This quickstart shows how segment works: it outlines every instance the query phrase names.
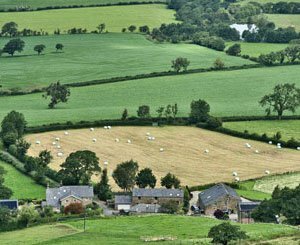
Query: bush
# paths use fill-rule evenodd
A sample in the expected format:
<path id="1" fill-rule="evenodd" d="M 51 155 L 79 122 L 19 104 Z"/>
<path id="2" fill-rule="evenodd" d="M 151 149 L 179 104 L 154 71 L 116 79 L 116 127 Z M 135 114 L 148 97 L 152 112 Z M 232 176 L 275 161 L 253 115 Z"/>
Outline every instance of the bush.
<path id="1" fill-rule="evenodd" d="M 229 218 L 229 216 L 222 211 L 223 210 L 218 209 L 214 212 L 214 216 L 218 219 L 223 220 L 228 220 Z"/>
<path id="2" fill-rule="evenodd" d="M 222 120 L 218 118 L 211 116 L 209 116 L 209 117 L 206 123 L 207 123 L 207 128 L 211 129 L 215 129 L 221 127 L 222 127 Z"/>
<path id="3" fill-rule="evenodd" d="M 171 200 L 169 201 L 161 204 L 161 211 L 165 213 L 174 214 L 178 212 L 179 210 L 179 205 L 176 200 Z"/>
<path id="4" fill-rule="evenodd" d="M 64 213 L 67 214 L 80 214 L 84 212 L 84 208 L 82 204 L 80 203 L 72 203 L 70 204 L 64 208 Z"/>

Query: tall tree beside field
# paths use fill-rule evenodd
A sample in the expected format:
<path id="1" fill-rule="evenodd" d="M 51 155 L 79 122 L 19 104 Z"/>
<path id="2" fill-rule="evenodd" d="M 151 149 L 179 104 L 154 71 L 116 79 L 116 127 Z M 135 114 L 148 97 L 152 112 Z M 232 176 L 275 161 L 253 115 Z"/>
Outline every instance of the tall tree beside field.
<path id="1" fill-rule="evenodd" d="M 137 113 L 137 116 L 141 118 L 149 118 L 150 116 L 150 107 L 147 105 L 141 105 L 143 106 L 139 106 Z"/>
<path id="2" fill-rule="evenodd" d="M 109 181 L 108 178 L 107 169 L 105 168 L 102 173 L 100 182 L 95 186 L 94 190 L 100 200 L 105 201 L 112 198 L 112 193 L 111 188 L 108 182 Z"/>
<path id="3" fill-rule="evenodd" d="M 165 177 L 161 178 L 161 186 L 163 186 L 167 188 L 167 189 L 171 189 L 172 187 L 177 188 L 181 187 L 180 186 L 180 181 L 174 174 L 168 173 Z"/>
<path id="4" fill-rule="evenodd" d="M 40 152 L 39 155 L 39 163 L 42 167 L 46 167 L 51 161 L 53 158 L 53 156 L 52 156 L 50 151 L 46 150 L 44 150 Z"/>
<path id="5" fill-rule="evenodd" d="M 39 55 L 43 52 L 46 47 L 46 46 L 42 44 L 38 44 L 40 45 L 36 45 L 34 48 L 34 52 L 35 50 L 38 54 Z"/>
<path id="6" fill-rule="evenodd" d="M 15 111 L 12 111 L 6 115 L 2 121 L 1 126 L 1 134 L 2 140 L 5 146 L 7 147 L 10 145 L 15 144 L 16 140 L 22 138 L 27 123 L 25 119 L 23 114 Z"/>
<path id="7" fill-rule="evenodd" d="M 47 99 L 49 95 L 51 98 L 51 100 L 49 104 L 48 105 L 49 108 L 52 109 L 60 102 L 65 103 L 68 101 L 68 97 L 70 96 L 70 91 L 65 85 L 61 85 L 60 82 L 55 82 L 57 83 L 53 83 L 48 87 L 46 89 L 46 94 L 43 95 L 44 98 Z"/>
<path id="8" fill-rule="evenodd" d="M 97 26 L 98 32 L 100 34 L 104 31 L 106 27 L 105 23 L 102 23 Z"/>
<path id="9" fill-rule="evenodd" d="M 55 47 L 56 48 L 56 52 L 58 52 L 58 50 L 61 50 L 62 52 L 64 45 L 60 43 L 57 43 Z"/>
<path id="10" fill-rule="evenodd" d="M 279 84 L 274 87 L 273 92 L 267 95 L 263 96 L 259 103 L 262 107 L 266 107 L 265 111 L 269 117 L 272 111 L 277 113 L 279 121 L 280 119 L 281 121 L 284 111 L 289 111 L 293 113 L 297 110 L 296 109 L 300 106 L 300 89 L 296 88 L 295 84 L 292 84 L 287 83 L 283 84 Z"/>
<path id="11" fill-rule="evenodd" d="M 177 73 L 181 71 L 181 70 L 186 71 L 189 65 L 190 65 L 190 61 L 186 58 L 179 57 L 177 58 L 176 59 L 172 61 L 172 66 L 171 66 Z"/>
<path id="12" fill-rule="evenodd" d="M 19 38 L 15 38 L 17 39 L 12 39 L 7 43 L 5 45 L 3 49 L 2 50 L 3 53 L 7 53 L 12 56 L 13 56 L 15 52 L 20 52 L 18 53 L 22 52 L 25 46 L 25 42 Z"/>
<path id="13" fill-rule="evenodd" d="M 146 188 L 148 186 L 152 188 L 154 188 L 156 184 L 156 178 L 152 172 L 153 171 L 149 168 L 144 168 L 137 174 L 136 179 L 136 185 L 140 188 Z"/>
<path id="14" fill-rule="evenodd" d="M 138 169 L 138 163 L 132 160 L 121 163 L 122 164 L 117 165 L 117 166 L 113 173 L 112 177 L 113 177 L 116 183 L 119 187 L 125 191 L 131 190 L 133 188 L 135 184 L 136 176 Z"/>
<path id="15" fill-rule="evenodd" d="M 2 28 L 2 35 L 9 35 L 9 37 L 16 36 L 18 32 L 18 25 L 14 22 L 7 22 L 9 23 L 5 23 Z"/>
<path id="16" fill-rule="evenodd" d="M 208 119 L 210 110 L 210 107 L 208 103 L 204 100 L 199 99 L 198 101 L 193 101 L 191 102 L 191 106 L 190 119 L 194 122 L 204 122 Z"/>
<path id="17" fill-rule="evenodd" d="M 143 33 L 149 34 L 150 32 L 150 28 L 146 25 L 144 26 L 140 26 L 139 29 L 140 32 Z"/>
<path id="18" fill-rule="evenodd" d="M 85 185 L 89 184 L 91 180 L 91 176 L 94 174 L 100 173 L 101 169 L 99 165 L 99 159 L 94 152 L 87 150 L 82 151 L 78 151 L 70 154 L 66 159 L 64 163 L 60 165 L 61 169 L 59 172 L 59 174 L 62 180 L 63 184 L 68 185 Z"/>
<path id="19" fill-rule="evenodd" d="M 124 120 L 122 121 L 127 120 L 128 116 L 128 110 L 125 108 L 122 114 L 121 120 Z"/>

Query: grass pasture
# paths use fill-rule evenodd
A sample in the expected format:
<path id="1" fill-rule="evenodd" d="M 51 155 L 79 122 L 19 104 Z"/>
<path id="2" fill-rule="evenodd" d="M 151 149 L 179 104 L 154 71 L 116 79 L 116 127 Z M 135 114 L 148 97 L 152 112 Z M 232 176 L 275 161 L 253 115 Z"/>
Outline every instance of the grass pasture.
<path id="1" fill-rule="evenodd" d="M 300 172 L 296 172 L 292 173 L 288 173 L 286 174 L 269 176 L 258 180 L 256 181 L 255 182 L 253 189 L 257 191 L 260 191 L 271 194 L 276 186 L 279 185 L 280 188 L 289 187 L 289 188 L 293 188 L 297 187 L 300 183 Z"/>
<path id="2" fill-rule="evenodd" d="M 0 13 L 0 23 L 5 23 L 11 21 L 18 23 L 20 29 L 27 28 L 35 30 L 42 30 L 50 33 L 51 34 L 58 28 L 63 32 L 75 27 L 78 28 L 85 28 L 89 31 L 96 30 L 96 26 L 102 23 L 106 23 L 106 29 L 110 32 L 121 32 L 122 28 L 132 25 L 140 26 L 147 25 L 151 28 L 158 27 L 163 23 L 170 23 L 175 22 L 174 11 L 167 9 L 165 4 L 147 4 L 143 5 L 113 6 L 105 7 L 83 8 L 65 9 L 51 10 L 27 12 L 20 12 Z"/>
<path id="3" fill-rule="evenodd" d="M 247 130 L 251 133 L 256 133 L 260 134 L 260 135 L 265 133 L 269 136 L 272 136 L 278 132 L 281 132 L 283 141 L 284 140 L 288 140 L 292 138 L 293 136 L 296 140 L 300 141 L 300 120 L 279 120 L 273 121 L 254 121 L 232 122 L 224 122 L 223 127 L 238 131 L 243 132 Z"/>
<path id="4" fill-rule="evenodd" d="M 0 161 L 0 166 L 4 168 L 7 172 L 7 173 L 8 174 L 4 175 L 5 180 L 4 184 L 8 187 L 12 189 L 13 193 L 13 194 L 12 198 L 16 198 L 19 199 L 25 198 L 40 199 L 45 198 L 45 188 L 42 186 L 37 184 L 34 180 L 18 171 L 11 165 L 7 163 Z"/>
<path id="5" fill-rule="evenodd" d="M 171 61 L 179 57 L 185 57 L 189 59 L 191 63 L 190 68 L 206 68 L 211 67 L 216 58 L 221 58 L 227 66 L 250 64 L 253 62 L 236 57 L 229 56 L 224 53 L 196 45 L 188 44 L 160 44 L 154 43 L 146 39 L 143 35 L 124 33 L 111 33 L 99 35 L 95 34 L 47 36 L 22 38 L 26 44 L 24 52 L 17 57 L 4 56 L 0 57 L 2 70 L 0 83 L 3 89 L 18 87 L 22 89 L 30 89 L 48 86 L 51 82 L 59 80 L 62 83 L 68 83 L 130 75 L 144 74 L 154 72 L 167 71 L 171 69 Z M 45 54 L 39 56 L 33 49 L 36 44 L 44 44 L 46 47 Z M 61 42 L 64 46 L 64 53 L 55 53 L 55 45 Z M 9 40 L 3 37 L 0 41 L 0 48 Z"/>
<path id="6" fill-rule="evenodd" d="M 20 244 L 30 245 L 37 244 L 43 244 L 50 240 L 72 235 L 79 232 L 75 228 L 65 224 L 53 224 L 49 225 L 45 225 L 37 226 L 20 230 L 13 231 L 0 233 L 1 245 Z"/>
<path id="7" fill-rule="evenodd" d="M 274 22 L 277 27 L 295 27 L 295 28 L 299 33 L 300 29 L 300 15 L 286 14 L 268 14 L 266 15 L 269 21 Z"/>
<path id="8" fill-rule="evenodd" d="M 145 104 L 150 106 L 152 115 L 156 116 L 155 110 L 160 106 L 169 104 L 177 103 L 179 108 L 178 116 L 187 116 L 190 111 L 190 104 L 192 100 L 204 99 L 211 105 L 211 114 L 217 116 L 240 116 L 265 115 L 264 110 L 259 106 L 258 102 L 262 96 L 271 91 L 275 85 L 282 81 L 288 80 L 295 83 L 299 87 L 300 83 L 299 76 L 300 66 L 290 66 L 266 68 L 260 68 L 243 70 L 214 72 L 143 79 L 110 84 L 92 86 L 76 88 L 71 88 L 71 97 L 67 104 L 59 104 L 56 109 L 52 110 L 47 108 L 48 101 L 42 98 L 42 93 L 19 96 L 0 97 L 0 118 L 3 118 L 6 114 L 12 110 L 16 110 L 24 114 L 29 126 L 71 121 L 76 122 L 83 120 L 88 121 L 103 119 L 113 119 L 120 118 L 124 108 L 127 108 L 130 116 L 136 116 L 136 111 L 139 106 Z"/>
<path id="9" fill-rule="evenodd" d="M 143 237 L 154 238 L 161 236 L 170 236 L 175 238 L 175 241 L 165 241 L 155 242 L 155 244 L 191 244 L 197 242 L 201 244 L 210 244 L 210 239 L 207 238 L 208 231 L 211 227 L 220 223 L 220 221 L 213 219 L 201 217 L 171 216 L 162 215 L 160 216 L 128 217 L 120 217 L 113 219 L 87 220 L 87 233 L 79 233 L 74 235 L 51 240 L 44 244 L 82 244 L 86 243 L 91 244 L 109 244 L 136 245 L 146 243 L 143 241 Z M 283 236 L 289 236 L 298 234 L 296 229 L 286 226 L 270 224 L 250 224 L 248 225 L 240 225 L 242 230 L 246 231 L 252 241 L 259 240 L 266 240 Z M 75 222 L 70 222 L 70 224 L 78 229 L 82 229 L 82 221 Z M 196 227 L 198 228 L 191 229 L 191 227 Z"/>
<path id="10" fill-rule="evenodd" d="M 237 171 L 241 180 L 263 176 L 266 169 L 274 173 L 279 173 L 300 170 L 299 161 L 299 152 L 287 149 L 278 150 L 275 146 L 253 141 L 248 141 L 253 147 L 251 150 L 245 147 L 246 140 L 233 137 L 197 128 L 188 127 L 115 127 L 111 130 L 106 130 L 98 127 L 93 133 L 87 129 L 73 130 L 69 131 L 69 135 L 65 136 L 63 131 L 57 131 L 37 134 L 27 135 L 26 140 L 32 144 L 28 154 L 35 156 L 43 149 L 49 149 L 55 158 L 49 166 L 55 170 L 59 170 L 59 166 L 70 153 L 78 150 L 87 149 L 95 152 L 100 159 L 100 165 L 103 169 L 105 160 L 109 163 L 107 167 L 110 175 L 115 168 L 117 164 L 127 160 L 133 159 L 139 162 L 140 169 L 146 167 L 150 167 L 157 177 L 159 183 L 160 178 L 170 171 L 178 176 L 181 180 L 183 185 L 188 185 L 193 186 L 215 182 L 226 181 L 233 181 L 232 172 Z M 56 137 L 61 137 L 60 143 L 61 149 L 57 149 L 52 143 Z M 149 132 L 156 137 L 156 141 L 148 141 L 145 133 Z M 63 152 L 64 157 L 57 157 L 57 152 Z M 36 140 L 41 141 L 41 145 L 35 145 Z M 129 138 L 133 142 L 130 144 L 126 143 Z M 209 154 L 204 153 L 205 149 L 210 150 Z M 98 139 L 96 143 L 91 140 L 94 138 Z M 120 142 L 115 142 L 115 138 L 119 138 Z M 160 148 L 164 148 L 164 152 L 160 152 Z M 254 153 L 257 148 L 260 153 Z M 113 179 L 111 183 L 115 187 Z M 94 180 L 99 180 L 96 176 Z"/>
<path id="11" fill-rule="evenodd" d="M 192 244 L 196 242 L 198 244 L 211 244 L 210 240 L 207 236 L 209 229 L 213 226 L 222 222 L 212 218 L 168 215 L 156 215 L 154 216 L 141 216 L 119 217 L 106 219 L 86 220 L 86 232 L 82 232 L 83 226 L 83 221 L 75 221 L 64 224 L 44 225 L 11 232 L 0 233 L 1 244 L 5 245 L 14 244 L 24 244 L 28 245 L 39 244 L 51 245 L 49 244 L 78 244 L 129 245 L 136 245 L 146 243 L 142 240 L 146 237 L 149 238 L 155 238 L 163 236 L 174 237 L 176 241 L 159 241 L 154 244 Z M 278 242 L 270 244 L 291 245 L 296 245 L 299 232 L 294 228 L 282 225 L 268 224 L 248 224 L 247 225 L 233 224 L 238 225 L 246 232 L 249 237 L 248 241 L 245 241 L 246 244 L 257 244 L 256 241 L 263 242 L 271 241 Z M 197 227 L 192 230 L 191 227 Z"/>
<path id="12" fill-rule="evenodd" d="M 86 6 L 96 4 L 111 4 L 122 3 L 133 2 L 134 1 L 129 0 L 1 0 L 0 5 L 0 9 L 4 9 L 6 10 L 8 9 L 25 8 L 23 7 L 33 9 L 46 7 L 53 6 L 66 6 L 77 5 Z M 147 2 L 151 2 L 147 0 L 134 0 L 135 3 L 136 2 L 140 2 L 142 3 Z"/>
<path id="13" fill-rule="evenodd" d="M 272 52 L 276 52 L 284 49 L 289 45 L 287 44 L 267 43 L 256 43 L 238 42 L 227 42 L 226 44 L 226 48 L 233 45 L 233 44 L 238 43 L 241 45 L 241 55 L 248 55 L 251 57 L 258 57 L 262 54 L 267 54 Z"/>

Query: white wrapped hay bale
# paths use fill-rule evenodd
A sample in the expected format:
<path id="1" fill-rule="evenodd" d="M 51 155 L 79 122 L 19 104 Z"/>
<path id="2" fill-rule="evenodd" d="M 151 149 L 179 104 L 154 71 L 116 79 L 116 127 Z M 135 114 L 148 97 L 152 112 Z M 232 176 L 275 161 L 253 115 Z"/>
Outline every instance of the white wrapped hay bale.
<path id="1" fill-rule="evenodd" d="M 240 180 L 240 178 L 239 177 L 235 177 L 235 182 L 239 182 Z"/>
<path id="2" fill-rule="evenodd" d="M 160 152 L 164 152 L 164 148 L 160 148 Z"/>
<path id="3" fill-rule="evenodd" d="M 269 169 L 268 171 L 267 169 L 265 172 L 266 175 L 269 175 L 270 173 Z"/>
<path id="4" fill-rule="evenodd" d="M 257 150 L 255 150 L 255 153 L 258 154 L 260 152 Z"/>
<path id="5" fill-rule="evenodd" d="M 60 138 L 58 137 L 55 138 L 56 141 L 60 141 Z"/>
<path id="6" fill-rule="evenodd" d="M 90 131 L 94 131 L 94 128 L 90 128 Z"/>
<path id="7" fill-rule="evenodd" d="M 104 161 L 104 165 L 108 165 L 108 161 Z"/>
<path id="8" fill-rule="evenodd" d="M 248 143 L 247 143 L 244 145 L 248 148 L 251 148 L 251 145 Z"/>
<path id="9" fill-rule="evenodd" d="M 41 143 L 38 139 L 36 142 L 37 145 L 40 145 Z"/>
<path id="10" fill-rule="evenodd" d="M 208 154 L 209 152 L 209 150 L 207 149 L 205 149 L 204 153 Z"/>
<path id="11" fill-rule="evenodd" d="M 119 142 L 120 141 L 117 137 L 115 140 L 115 142 Z"/>
<path id="12" fill-rule="evenodd" d="M 94 143 L 98 141 L 96 140 L 98 139 L 94 138 L 92 140 Z"/>
<path id="13" fill-rule="evenodd" d="M 68 135 L 70 134 L 66 131 L 65 130 L 64 135 Z"/>
<path id="14" fill-rule="evenodd" d="M 270 144 L 273 144 L 273 142 L 271 141 L 267 142 Z"/>
<path id="15" fill-rule="evenodd" d="M 127 142 L 129 144 L 133 143 L 131 141 L 131 140 L 128 139 Z"/>
<path id="16" fill-rule="evenodd" d="M 52 142 L 52 145 L 56 145 L 56 142 Z"/>
<path id="17" fill-rule="evenodd" d="M 62 157 L 63 155 L 63 153 L 62 152 L 58 152 L 57 155 L 58 157 Z"/>
<path id="18" fill-rule="evenodd" d="M 238 174 L 237 172 L 232 172 L 232 175 L 236 177 Z"/>

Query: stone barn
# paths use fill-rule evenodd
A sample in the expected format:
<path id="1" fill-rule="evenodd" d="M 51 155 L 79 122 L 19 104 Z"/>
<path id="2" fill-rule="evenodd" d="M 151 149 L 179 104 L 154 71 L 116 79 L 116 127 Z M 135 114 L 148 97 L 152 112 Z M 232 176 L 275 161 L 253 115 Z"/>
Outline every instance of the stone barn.
<path id="1" fill-rule="evenodd" d="M 200 193 L 199 192 L 198 201 L 198 205 L 202 213 L 206 215 L 213 215 L 215 211 L 219 209 L 220 210 L 224 212 L 229 214 L 233 213 L 237 213 L 237 211 L 238 205 L 241 200 L 235 190 L 228 186 L 222 183 L 220 183 L 216 185 Z"/>

